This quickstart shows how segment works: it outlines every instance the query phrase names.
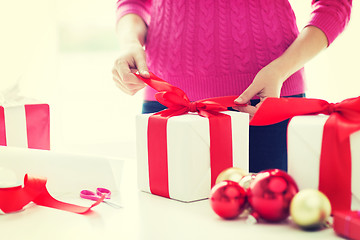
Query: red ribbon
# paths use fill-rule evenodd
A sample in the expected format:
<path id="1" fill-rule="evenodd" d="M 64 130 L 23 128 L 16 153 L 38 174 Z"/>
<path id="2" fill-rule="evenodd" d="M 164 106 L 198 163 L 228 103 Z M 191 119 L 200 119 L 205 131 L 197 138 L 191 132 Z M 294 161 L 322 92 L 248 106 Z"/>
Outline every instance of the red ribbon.
<path id="1" fill-rule="evenodd" d="M 5 120 L 5 116 L 4 109 L 1 105 L 0 108 L 0 145 L 5 146 L 6 146 L 6 133 Z"/>
<path id="2" fill-rule="evenodd" d="M 324 126 L 321 151 L 320 162 L 319 190 L 326 194 L 332 205 L 333 212 L 339 210 L 347 210 L 351 209 L 351 160 L 350 135 L 360 129 L 360 97 L 345 100 L 339 103 L 333 104 L 326 101 L 317 99 L 295 98 L 267 98 L 258 110 L 251 121 L 249 125 L 269 125 L 300 115 L 312 115 L 323 114 L 330 115 Z"/>
<path id="3" fill-rule="evenodd" d="M 150 116 L 148 124 L 148 155 L 150 191 L 154 194 L 169 198 L 167 154 L 167 137 L 166 130 L 167 120 L 171 117 L 181 115 L 190 112 L 196 112 L 201 116 L 209 119 L 210 133 L 210 156 L 211 178 L 211 187 L 215 184 L 216 178 L 221 171 L 232 166 L 232 142 L 231 117 L 218 111 L 226 111 L 228 107 L 234 106 L 235 96 L 212 98 L 191 102 L 182 90 L 170 84 L 151 73 L 149 78 L 144 78 L 137 74 L 136 76 L 148 85 L 158 91 L 155 95 L 156 99 L 162 104 L 168 107 L 168 108 Z"/>
<path id="4" fill-rule="evenodd" d="M 46 179 L 42 178 L 38 178 L 31 176 L 25 175 L 24 182 L 24 186 L 19 186 L 7 188 L 0 188 L 0 209 L 5 213 L 9 213 L 21 210 L 24 207 L 31 202 L 33 202 L 38 205 L 57 209 L 71 212 L 81 214 L 87 213 L 91 208 L 97 205 L 103 201 L 105 197 L 105 195 L 100 198 L 93 204 L 89 207 L 84 207 L 71 204 L 59 201 L 55 199 L 51 196 L 47 190 L 46 185 Z"/>
<path id="5" fill-rule="evenodd" d="M 48 104 L 26 104 L 25 107 L 26 120 L 27 132 L 28 148 L 37 149 L 50 150 L 50 110 Z"/>

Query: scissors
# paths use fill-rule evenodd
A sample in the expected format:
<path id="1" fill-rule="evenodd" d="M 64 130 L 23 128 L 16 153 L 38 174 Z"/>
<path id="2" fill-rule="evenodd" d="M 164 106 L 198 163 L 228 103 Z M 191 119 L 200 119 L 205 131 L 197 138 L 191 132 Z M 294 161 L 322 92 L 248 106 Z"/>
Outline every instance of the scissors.
<path id="1" fill-rule="evenodd" d="M 110 199 L 111 197 L 111 191 L 105 188 L 97 188 L 95 194 L 93 191 L 87 190 L 83 190 L 80 192 L 80 196 L 81 198 L 91 200 L 96 201 L 104 195 L 105 195 L 105 199 Z M 115 208 L 121 208 L 123 207 L 119 205 L 112 202 L 107 201 L 103 200 L 103 202 Z"/>

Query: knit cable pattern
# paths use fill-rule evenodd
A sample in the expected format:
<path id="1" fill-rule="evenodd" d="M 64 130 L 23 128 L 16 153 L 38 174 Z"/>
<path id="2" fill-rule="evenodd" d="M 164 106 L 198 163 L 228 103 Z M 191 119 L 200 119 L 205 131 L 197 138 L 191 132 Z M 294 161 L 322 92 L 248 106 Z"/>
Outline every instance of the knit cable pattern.
<path id="1" fill-rule="evenodd" d="M 231 94 L 239 94 L 249 86 L 260 69 L 282 54 L 296 38 L 298 30 L 294 13 L 288 0 L 146 0 L 118 0 L 117 5 L 117 13 L 119 17 L 129 13 L 139 14 L 149 24 L 146 45 L 146 51 L 147 63 L 150 70 L 160 77 L 167 80 L 172 84 L 186 89 L 187 94 L 195 100 L 202 98 L 221 96 Z M 307 0 L 315 6 L 309 24 L 321 29 L 326 35 L 330 44 L 344 29 L 349 20 L 352 4 L 352 0 Z M 292 95 L 304 92 L 304 75 L 302 70 L 291 76 L 283 85 L 281 95 Z"/>

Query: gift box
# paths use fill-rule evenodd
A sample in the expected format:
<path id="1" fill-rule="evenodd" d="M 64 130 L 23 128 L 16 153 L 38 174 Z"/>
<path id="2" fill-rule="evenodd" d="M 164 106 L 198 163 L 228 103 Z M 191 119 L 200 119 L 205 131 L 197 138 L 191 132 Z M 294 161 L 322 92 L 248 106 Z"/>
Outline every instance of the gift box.
<path id="1" fill-rule="evenodd" d="M 5 146 L 19 147 L 49 150 L 50 148 L 50 123 L 49 104 L 24 104 L 20 103 L 18 104 L 7 104 L 0 106 L 0 145 Z"/>
<path id="2" fill-rule="evenodd" d="M 356 240 L 360 240 L 360 211 L 340 211 L 334 213 L 333 224 L 334 231 L 339 235 L 348 239 Z"/>
<path id="3" fill-rule="evenodd" d="M 298 183 L 300 188 L 317 188 L 325 194 L 329 199 L 332 206 L 332 211 L 347 211 L 352 208 L 358 208 L 359 196 L 359 182 L 356 173 L 359 169 L 359 150 L 356 148 L 359 144 L 360 118 L 360 97 L 356 97 L 343 100 L 338 103 L 330 103 L 324 100 L 318 99 L 294 98 L 267 98 L 263 103 L 251 120 L 250 125 L 256 126 L 273 124 L 288 119 L 292 119 L 289 124 L 287 133 L 288 137 L 288 171 Z"/>
<path id="4" fill-rule="evenodd" d="M 287 134 L 288 148 L 288 173 L 294 178 L 298 185 L 299 189 L 312 188 L 319 188 L 320 160 L 322 141 L 325 121 L 326 122 L 330 116 L 320 114 L 321 115 L 307 116 L 299 116 L 293 117 L 288 126 Z M 360 131 L 350 134 L 351 158 L 351 188 L 352 194 L 351 209 L 360 209 L 360 175 L 358 174 L 360 170 Z"/>
<path id="5" fill-rule="evenodd" d="M 137 142 L 138 182 L 139 189 L 159 195 L 151 191 L 151 184 L 149 178 L 165 177 L 157 175 L 164 174 L 168 185 L 168 197 L 174 199 L 186 202 L 194 201 L 208 198 L 211 191 L 212 179 L 217 176 L 212 176 L 211 161 L 211 147 L 216 148 L 218 152 L 222 153 L 222 147 L 226 148 L 230 147 L 232 154 L 231 165 L 248 171 L 249 166 L 248 159 L 248 150 L 249 118 L 248 114 L 232 111 L 221 112 L 231 118 L 231 146 L 221 146 L 223 139 L 214 139 L 218 141 L 217 146 L 210 146 L 216 144 L 210 138 L 210 123 L 209 118 L 203 117 L 195 113 L 189 113 L 182 115 L 168 118 L 166 126 L 166 137 L 167 159 L 167 164 L 164 168 L 165 173 L 153 174 L 156 176 L 150 176 L 149 169 L 149 160 L 148 131 L 150 114 L 138 115 L 136 119 Z M 220 158 L 220 162 L 226 160 L 224 148 L 224 159 Z M 155 119 L 153 124 L 160 120 Z"/>

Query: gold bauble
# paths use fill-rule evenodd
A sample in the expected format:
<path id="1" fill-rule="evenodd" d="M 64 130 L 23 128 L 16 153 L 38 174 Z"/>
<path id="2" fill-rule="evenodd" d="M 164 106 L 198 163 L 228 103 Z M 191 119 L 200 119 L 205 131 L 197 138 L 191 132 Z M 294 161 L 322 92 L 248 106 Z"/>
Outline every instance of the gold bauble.
<path id="1" fill-rule="evenodd" d="M 256 176 L 256 174 L 252 173 L 250 173 L 250 174 L 243 177 L 239 182 L 240 186 L 241 186 L 245 189 L 248 189 L 251 183 L 252 183 Z"/>
<path id="2" fill-rule="evenodd" d="M 239 183 L 242 178 L 248 174 L 247 172 L 240 168 L 235 167 L 231 167 L 224 170 L 219 174 L 216 180 L 216 184 L 225 180 L 230 180 Z"/>
<path id="3" fill-rule="evenodd" d="M 302 228 L 311 230 L 319 228 L 325 225 L 331 213 L 331 206 L 330 202 L 326 196 L 318 190 L 312 189 L 304 189 L 297 193 L 293 198 L 290 205 L 290 214 L 294 223 L 295 223 Z"/>

